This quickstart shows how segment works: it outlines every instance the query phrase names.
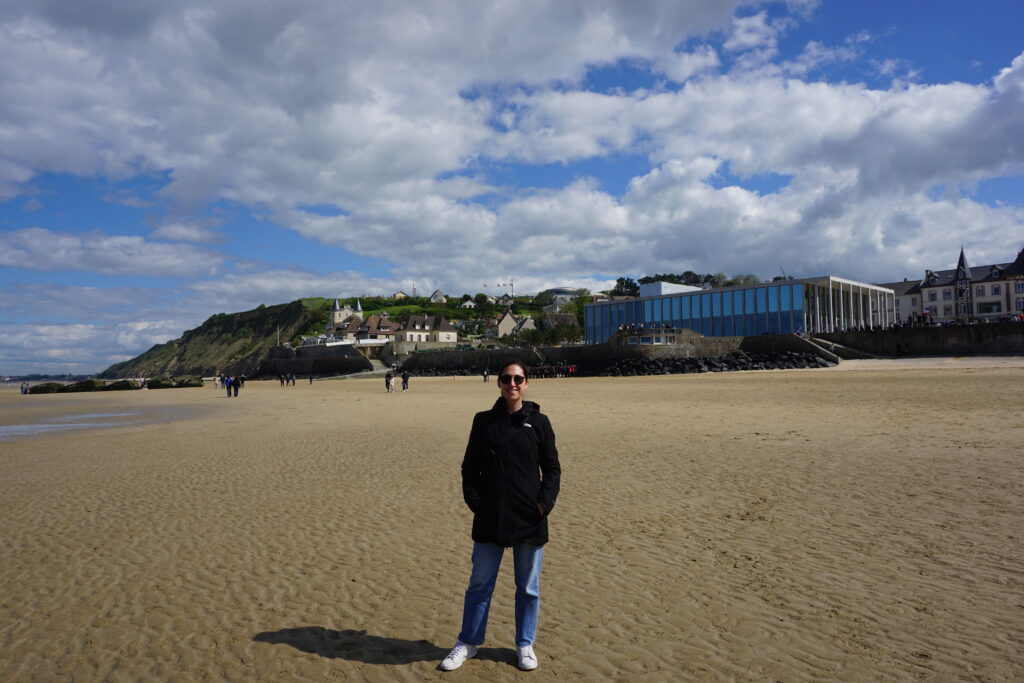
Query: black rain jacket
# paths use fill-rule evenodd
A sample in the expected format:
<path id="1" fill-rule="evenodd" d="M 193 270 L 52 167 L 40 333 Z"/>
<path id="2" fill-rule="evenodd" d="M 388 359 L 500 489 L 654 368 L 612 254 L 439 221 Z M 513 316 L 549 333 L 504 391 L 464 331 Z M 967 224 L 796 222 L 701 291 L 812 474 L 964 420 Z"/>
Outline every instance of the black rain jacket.
<path id="1" fill-rule="evenodd" d="M 548 540 L 547 518 L 554 506 L 560 487 L 560 467 L 554 433 L 547 417 L 539 411 L 540 405 L 525 400 L 521 410 L 511 414 L 507 413 L 504 400 L 499 397 L 493 408 L 475 415 L 461 470 L 464 499 L 474 514 L 472 536 L 475 542 L 494 543 L 507 547 L 525 542 L 534 545 L 544 545 Z M 538 509 L 538 503 L 543 509 L 543 515 Z"/>

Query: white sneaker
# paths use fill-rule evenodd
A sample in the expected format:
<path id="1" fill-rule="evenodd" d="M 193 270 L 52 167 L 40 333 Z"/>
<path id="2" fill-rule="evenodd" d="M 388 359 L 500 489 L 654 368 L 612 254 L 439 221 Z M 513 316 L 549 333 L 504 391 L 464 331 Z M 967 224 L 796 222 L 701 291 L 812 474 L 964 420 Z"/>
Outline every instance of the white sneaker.
<path id="1" fill-rule="evenodd" d="M 476 646 L 456 641 L 455 645 L 449 653 L 439 665 L 441 670 L 446 671 L 451 671 L 460 667 L 467 659 L 475 657 L 478 651 Z"/>
<path id="2" fill-rule="evenodd" d="M 519 669 L 527 671 L 536 669 L 538 665 L 537 659 L 531 644 L 526 646 L 517 647 L 518 661 L 518 665 Z"/>

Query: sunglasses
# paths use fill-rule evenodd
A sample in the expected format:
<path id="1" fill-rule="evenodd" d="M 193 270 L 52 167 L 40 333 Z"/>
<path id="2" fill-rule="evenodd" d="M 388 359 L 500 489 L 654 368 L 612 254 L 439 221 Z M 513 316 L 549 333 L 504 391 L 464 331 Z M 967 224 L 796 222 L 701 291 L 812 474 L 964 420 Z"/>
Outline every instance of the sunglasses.
<path id="1" fill-rule="evenodd" d="M 499 376 L 499 382 L 503 384 L 512 384 L 513 382 L 517 385 L 522 385 L 526 381 L 526 377 L 522 375 L 503 374 Z"/>

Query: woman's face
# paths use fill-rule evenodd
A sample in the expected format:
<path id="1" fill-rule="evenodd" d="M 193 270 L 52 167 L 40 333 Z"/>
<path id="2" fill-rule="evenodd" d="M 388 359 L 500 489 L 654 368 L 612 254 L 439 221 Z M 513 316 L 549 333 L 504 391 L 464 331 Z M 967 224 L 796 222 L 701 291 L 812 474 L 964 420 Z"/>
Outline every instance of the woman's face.
<path id="1" fill-rule="evenodd" d="M 528 380 L 524 379 L 521 384 L 516 384 L 515 379 L 518 377 L 525 377 L 525 372 L 523 368 L 517 364 L 513 364 L 503 369 L 500 374 L 498 383 L 502 397 L 511 405 L 519 402 L 522 398 L 528 386 Z M 512 381 L 506 383 L 502 381 L 502 377 L 511 376 Z"/>

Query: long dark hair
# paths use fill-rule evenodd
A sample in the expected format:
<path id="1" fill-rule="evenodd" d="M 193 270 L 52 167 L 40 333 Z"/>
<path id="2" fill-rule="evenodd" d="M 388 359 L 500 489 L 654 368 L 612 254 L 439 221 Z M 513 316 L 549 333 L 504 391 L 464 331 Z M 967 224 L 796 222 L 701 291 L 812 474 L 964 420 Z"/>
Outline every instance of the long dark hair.
<path id="1" fill-rule="evenodd" d="M 528 369 L 525 363 L 518 360 L 512 360 L 504 363 L 500 368 L 497 374 L 500 377 L 504 372 L 508 368 L 514 365 L 520 367 L 523 371 L 523 376 L 527 379 L 529 378 Z"/>

